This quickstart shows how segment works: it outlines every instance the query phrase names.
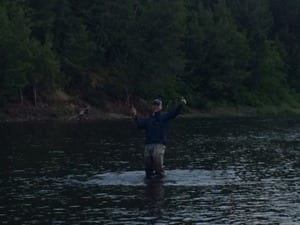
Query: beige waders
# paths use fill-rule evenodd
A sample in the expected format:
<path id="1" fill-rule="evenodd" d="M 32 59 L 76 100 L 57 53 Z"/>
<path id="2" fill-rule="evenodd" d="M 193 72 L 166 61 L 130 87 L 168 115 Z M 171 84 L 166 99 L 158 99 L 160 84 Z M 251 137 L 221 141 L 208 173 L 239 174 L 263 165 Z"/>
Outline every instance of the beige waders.
<path id="1" fill-rule="evenodd" d="M 144 155 L 144 163 L 145 167 L 146 177 L 149 178 L 154 175 L 158 176 L 159 177 L 163 177 L 164 175 L 163 163 L 165 150 L 165 145 L 161 144 L 148 144 L 145 146 Z"/>

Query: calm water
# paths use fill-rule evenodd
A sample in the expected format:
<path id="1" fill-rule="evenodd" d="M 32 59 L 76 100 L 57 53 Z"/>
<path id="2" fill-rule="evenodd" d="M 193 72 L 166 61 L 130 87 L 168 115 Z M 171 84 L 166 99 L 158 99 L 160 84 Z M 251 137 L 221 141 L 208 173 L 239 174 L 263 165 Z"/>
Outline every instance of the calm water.
<path id="1" fill-rule="evenodd" d="M 130 121 L 121 121 L 74 124 L 58 123 L 34 123 L 0 124 L 0 224 L 186 224 L 300 224 L 300 119 L 178 119 L 172 124 L 169 136 L 169 143 L 166 154 L 166 178 L 161 182 L 145 183 L 143 179 L 142 163 L 143 134 L 134 128 Z"/>

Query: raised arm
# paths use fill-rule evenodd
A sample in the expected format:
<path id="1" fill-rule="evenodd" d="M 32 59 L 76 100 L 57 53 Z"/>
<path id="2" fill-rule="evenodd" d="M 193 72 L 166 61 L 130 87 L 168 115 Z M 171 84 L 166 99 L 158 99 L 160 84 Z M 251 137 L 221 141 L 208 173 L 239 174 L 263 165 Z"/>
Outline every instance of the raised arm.
<path id="1" fill-rule="evenodd" d="M 168 112 L 167 111 L 164 118 L 165 120 L 169 120 L 173 119 L 179 115 L 182 108 L 182 105 L 178 105 L 175 109 Z"/>
<path id="2" fill-rule="evenodd" d="M 145 129 L 146 125 L 146 120 L 142 118 L 140 118 L 137 116 L 135 116 L 134 119 L 134 121 L 139 129 Z"/>
<path id="3" fill-rule="evenodd" d="M 137 116 L 137 111 L 135 107 L 133 105 L 131 109 L 133 117 L 135 123 L 139 129 L 145 129 L 146 125 L 146 119 L 140 118 Z"/>
<path id="4" fill-rule="evenodd" d="M 186 98 L 185 100 L 182 96 L 181 100 L 181 104 L 177 106 L 174 110 L 170 111 L 165 114 L 165 120 L 169 120 L 173 119 L 180 114 L 180 113 L 184 104 L 185 106 L 187 103 Z"/>

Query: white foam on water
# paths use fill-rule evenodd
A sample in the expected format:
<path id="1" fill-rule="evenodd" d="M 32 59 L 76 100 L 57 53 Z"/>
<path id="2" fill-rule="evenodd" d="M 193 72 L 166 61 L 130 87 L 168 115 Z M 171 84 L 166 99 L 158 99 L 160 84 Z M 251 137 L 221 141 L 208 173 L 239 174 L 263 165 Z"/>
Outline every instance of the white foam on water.
<path id="1" fill-rule="evenodd" d="M 236 176 L 233 170 L 167 170 L 165 172 L 166 176 L 160 180 L 154 178 L 149 181 L 144 179 L 145 175 L 144 171 L 138 171 L 116 172 L 110 172 L 96 175 L 90 178 L 86 183 L 91 185 L 110 186 L 115 186 L 119 185 L 124 186 L 143 186 L 150 182 L 162 182 L 166 186 L 202 186 L 219 185 L 232 184 L 235 182 L 240 181 L 239 177 Z"/>

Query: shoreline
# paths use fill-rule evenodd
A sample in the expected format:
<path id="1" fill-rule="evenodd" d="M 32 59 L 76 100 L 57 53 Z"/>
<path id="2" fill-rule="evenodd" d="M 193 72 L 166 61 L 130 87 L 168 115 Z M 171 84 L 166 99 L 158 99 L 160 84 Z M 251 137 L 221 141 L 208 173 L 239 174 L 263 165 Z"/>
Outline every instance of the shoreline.
<path id="1" fill-rule="evenodd" d="M 74 106 L 66 108 L 59 106 L 51 107 L 43 105 L 37 107 L 31 106 L 15 106 L 8 108 L 4 110 L 0 110 L 0 123 L 16 122 L 55 121 L 65 122 L 84 121 L 93 121 L 116 120 L 130 119 L 131 117 L 128 111 L 123 109 L 111 110 L 107 110 L 94 107 L 90 107 L 88 113 L 81 115 L 79 111 L 74 110 Z M 272 106 L 259 108 L 249 107 L 218 107 L 208 110 L 201 110 L 189 108 L 180 114 L 180 118 L 222 118 L 235 117 L 239 118 L 260 117 L 300 117 L 300 109 L 289 108 L 289 109 Z"/>

